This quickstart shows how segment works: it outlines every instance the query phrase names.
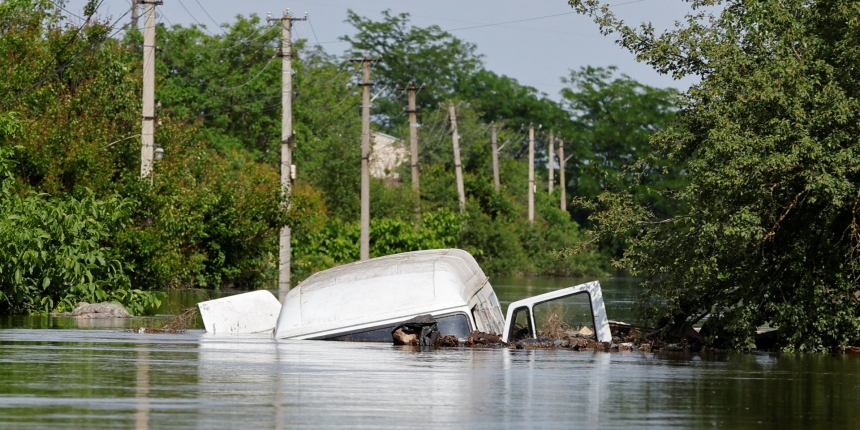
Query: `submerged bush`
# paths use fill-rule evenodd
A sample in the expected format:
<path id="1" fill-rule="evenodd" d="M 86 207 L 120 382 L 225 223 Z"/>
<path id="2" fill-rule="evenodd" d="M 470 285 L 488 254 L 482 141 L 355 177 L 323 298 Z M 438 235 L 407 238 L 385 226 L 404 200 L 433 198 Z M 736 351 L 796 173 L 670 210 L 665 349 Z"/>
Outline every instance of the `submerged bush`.
<path id="1" fill-rule="evenodd" d="M 131 288 L 127 268 L 109 245 L 114 232 L 124 227 L 132 201 L 115 196 L 100 201 L 89 191 L 81 198 L 57 198 L 35 193 L 16 194 L 13 190 L 9 173 L 8 148 L 0 148 L 0 314 L 35 313 L 58 311 L 71 311 L 79 301 L 96 302 L 112 301 L 120 303 L 137 315 L 160 305 L 159 295 Z"/>

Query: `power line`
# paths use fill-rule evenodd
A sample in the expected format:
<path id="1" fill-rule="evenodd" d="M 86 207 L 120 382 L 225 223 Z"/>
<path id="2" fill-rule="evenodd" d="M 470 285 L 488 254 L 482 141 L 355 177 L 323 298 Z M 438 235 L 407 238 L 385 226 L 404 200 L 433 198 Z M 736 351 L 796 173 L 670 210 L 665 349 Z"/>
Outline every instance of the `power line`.
<path id="1" fill-rule="evenodd" d="M 260 71 L 253 77 L 244 83 L 237 86 L 231 87 L 222 87 L 218 89 L 221 91 L 231 91 L 245 86 L 249 84 L 258 78 L 268 67 L 272 62 L 273 59 L 277 57 L 277 55 L 273 55 L 268 61 Z"/>
<path id="2" fill-rule="evenodd" d="M 195 1 L 198 5 L 209 18 L 215 24 L 217 28 L 221 28 L 221 25 L 215 21 L 202 5 L 199 1 L 200 0 L 195 0 Z M 222 32 L 223 34 L 223 30 L 222 28 Z"/>
<path id="3" fill-rule="evenodd" d="M 194 16 L 184 4 L 182 0 L 178 0 L 183 9 L 187 12 L 192 19 L 206 31 L 212 35 L 216 35 L 213 33 L 203 24 Z"/>
<path id="4" fill-rule="evenodd" d="M 569 12 L 542 16 L 522 19 L 510 21 L 472 26 L 445 30 L 447 32 L 481 28 L 524 22 L 570 15 L 578 14 L 580 13 L 575 11 L 573 12 Z M 631 1 L 609 5 L 607 7 L 612 7 L 635 3 L 642 2 L 646 0 L 633 0 Z"/>
<path id="5" fill-rule="evenodd" d="M 54 0 L 50 0 L 53 5 L 58 8 L 64 11 L 70 15 L 75 17 L 83 21 L 88 20 L 88 18 L 84 18 L 74 13 L 63 7 L 61 3 L 58 3 Z"/>
<path id="6" fill-rule="evenodd" d="M 317 45 L 321 44 L 320 43 L 318 39 L 311 21 L 309 17 L 308 18 L 308 22 L 309 24 L 315 39 Z"/>
<path id="7" fill-rule="evenodd" d="M 268 37 L 274 37 L 277 35 L 273 32 L 268 34 L 269 29 L 264 29 L 262 33 L 259 35 L 254 36 L 250 38 L 241 39 L 234 44 L 230 46 L 221 48 L 209 48 L 215 50 L 227 50 L 232 49 L 240 45 L 251 45 L 251 43 L 263 38 Z M 267 43 L 260 46 L 268 46 Z M 225 42 L 227 40 L 225 36 Z M 223 35 L 226 36 L 227 34 Z"/>
<path id="8" fill-rule="evenodd" d="M 537 20 L 556 17 L 577 14 L 580 12 L 568 12 L 565 13 L 529 18 L 516 20 L 503 22 L 486 24 L 445 30 L 447 32 L 457 31 L 464 30 L 481 28 L 504 25 L 509 24 Z M 639 1 L 645 1 L 643 0 L 636 0 Z"/>
<path id="9" fill-rule="evenodd" d="M 158 15 L 170 24 L 171 28 L 175 26 L 169 19 L 162 11 L 157 11 L 157 15 Z"/>

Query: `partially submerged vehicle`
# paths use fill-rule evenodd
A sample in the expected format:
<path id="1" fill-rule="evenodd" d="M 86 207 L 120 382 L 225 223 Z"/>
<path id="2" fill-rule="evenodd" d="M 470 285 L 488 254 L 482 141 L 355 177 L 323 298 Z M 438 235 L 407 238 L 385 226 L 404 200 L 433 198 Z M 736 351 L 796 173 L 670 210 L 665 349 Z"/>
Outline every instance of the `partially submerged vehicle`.
<path id="1" fill-rule="evenodd" d="M 316 273 L 288 292 L 275 319 L 274 315 L 278 301 L 269 293 L 259 291 L 198 303 L 206 330 L 211 333 L 250 333 L 271 331 L 274 338 L 392 342 L 392 332 L 404 322 L 420 315 L 430 315 L 436 320 L 440 334 L 465 339 L 474 331 L 500 334 L 503 342 L 542 337 L 550 330 L 575 330 L 577 325 L 590 326 L 599 342 L 611 342 L 611 335 L 599 283 L 592 282 L 539 295 L 511 303 L 504 317 L 497 297 L 487 277 L 469 252 L 457 249 L 441 249 L 397 254 L 344 265 Z"/>

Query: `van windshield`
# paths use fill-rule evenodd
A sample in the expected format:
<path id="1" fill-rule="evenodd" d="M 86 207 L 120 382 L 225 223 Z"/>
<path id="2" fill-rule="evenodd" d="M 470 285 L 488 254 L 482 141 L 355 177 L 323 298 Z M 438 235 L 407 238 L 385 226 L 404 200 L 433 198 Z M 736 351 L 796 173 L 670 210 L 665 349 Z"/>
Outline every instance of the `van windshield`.
<path id="1" fill-rule="evenodd" d="M 458 338 L 468 338 L 472 330 L 468 317 L 463 312 L 450 315 L 435 317 L 439 331 L 441 336 L 452 335 Z M 357 342 L 393 342 L 392 333 L 398 325 L 379 327 L 363 331 L 340 335 L 333 336 L 324 338 L 323 340 L 350 341 Z"/>

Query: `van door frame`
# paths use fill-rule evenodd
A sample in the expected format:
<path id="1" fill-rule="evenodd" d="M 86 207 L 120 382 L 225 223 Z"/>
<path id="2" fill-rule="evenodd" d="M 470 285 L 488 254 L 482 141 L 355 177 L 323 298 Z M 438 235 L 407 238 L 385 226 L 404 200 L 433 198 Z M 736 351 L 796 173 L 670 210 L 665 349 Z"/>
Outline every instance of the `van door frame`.
<path id="1" fill-rule="evenodd" d="M 502 338 L 503 342 L 508 342 L 514 314 L 518 309 L 527 308 L 530 321 L 530 332 L 531 338 L 537 338 L 537 329 L 534 318 L 534 306 L 543 303 L 578 294 L 587 294 L 591 308 L 595 333 L 598 341 L 603 342 L 611 342 L 612 338 L 599 280 L 587 283 L 562 289 L 517 301 L 510 304 L 507 310 L 505 322 L 505 327 Z"/>

